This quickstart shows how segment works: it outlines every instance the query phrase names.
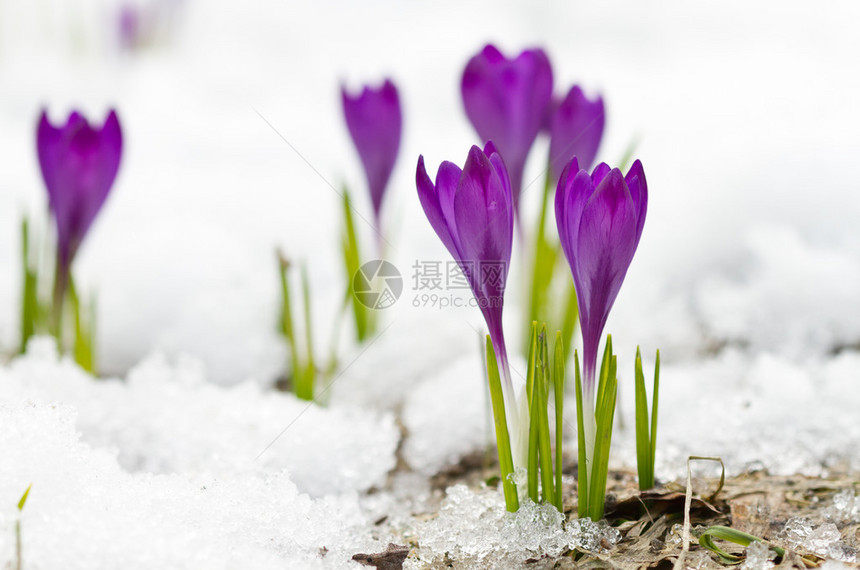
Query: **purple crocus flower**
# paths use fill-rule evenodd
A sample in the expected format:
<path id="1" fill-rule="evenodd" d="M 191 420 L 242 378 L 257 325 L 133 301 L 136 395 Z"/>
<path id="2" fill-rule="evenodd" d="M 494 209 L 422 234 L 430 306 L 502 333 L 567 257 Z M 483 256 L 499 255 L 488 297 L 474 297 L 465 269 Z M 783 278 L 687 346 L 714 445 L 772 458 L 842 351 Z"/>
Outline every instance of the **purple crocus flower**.
<path id="1" fill-rule="evenodd" d="M 377 90 L 366 85 L 359 96 L 352 96 L 342 87 L 342 101 L 347 126 L 364 167 L 370 192 L 377 229 L 379 225 L 381 203 L 398 154 L 402 128 L 402 113 L 397 89 L 391 81 L 387 79 Z"/>
<path id="2" fill-rule="evenodd" d="M 625 177 L 618 168 L 611 169 L 606 163 L 599 164 L 590 174 L 579 166 L 575 157 L 565 168 L 561 175 L 556 192 L 555 208 L 560 241 L 571 269 L 578 299 L 583 346 L 584 390 L 589 397 L 593 397 L 598 348 L 609 313 L 617 296 L 642 234 L 647 208 L 647 183 L 641 162 L 636 160 Z"/>
<path id="3" fill-rule="evenodd" d="M 57 231 L 57 281 L 62 294 L 71 263 L 86 234 L 107 197 L 118 171 L 122 150 L 122 135 L 120 125 L 115 111 L 111 110 L 101 128 L 93 128 L 78 111 L 72 112 L 64 126 L 56 127 L 49 122 L 46 111 L 42 112 L 37 131 L 37 151 L 43 177 L 48 191 L 50 208 L 56 221 Z"/>
<path id="4" fill-rule="evenodd" d="M 423 155 L 419 157 L 416 175 L 416 183 L 421 204 L 434 230 L 464 273 L 485 319 L 510 395 L 512 390 L 502 326 L 502 316 L 505 284 L 511 257 L 513 233 L 513 200 L 510 182 L 504 162 L 492 142 L 488 142 L 484 150 L 472 145 L 463 170 L 453 163 L 445 161 L 438 168 L 435 185 L 425 170 Z"/>
<path id="5" fill-rule="evenodd" d="M 463 73 L 461 88 L 466 113 L 482 141 L 493 140 L 509 169 L 515 207 L 517 207 L 522 186 L 524 166 L 530 149 L 542 126 L 552 94 L 553 82 L 551 65 L 545 53 L 539 49 L 524 50 L 516 59 L 508 60 L 494 45 L 487 45 L 481 52 L 470 59 Z"/>
<path id="6" fill-rule="evenodd" d="M 600 144 L 605 124 L 605 112 L 603 99 L 599 96 L 592 100 L 587 97 L 579 86 L 574 85 L 563 100 L 555 106 L 550 120 L 549 129 L 551 138 L 550 147 L 550 168 L 553 179 L 557 180 L 565 165 L 575 156 L 581 168 L 588 169 L 592 166 Z"/>

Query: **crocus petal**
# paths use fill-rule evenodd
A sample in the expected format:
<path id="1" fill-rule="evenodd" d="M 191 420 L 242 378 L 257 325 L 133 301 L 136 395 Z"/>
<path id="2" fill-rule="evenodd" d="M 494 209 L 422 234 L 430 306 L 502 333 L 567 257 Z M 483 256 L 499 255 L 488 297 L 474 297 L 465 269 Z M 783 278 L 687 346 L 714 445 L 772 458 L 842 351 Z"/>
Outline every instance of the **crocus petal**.
<path id="1" fill-rule="evenodd" d="M 625 177 L 626 182 L 630 191 L 632 199 L 636 207 L 638 219 L 637 230 L 637 235 L 641 236 L 647 211 L 647 183 L 643 167 L 640 161 L 636 159 Z"/>
<path id="2" fill-rule="evenodd" d="M 510 221 L 510 204 L 505 196 L 506 188 L 499 178 L 495 168 L 480 148 L 472 146 L 458 186 L 454 204 L 455 219 L 459 232 L 461 244 L 461 253 L 465 259 L 478 263 L 483 262 L 506 262 L 510 259 L 512 235 L 512 225 Z"/>
<path id="3" fill-rule="evenodd" d="M 493 140 L 504 160 L 510 175 L 514 204 L 518 203 L 525 161 L 532 145 L 543 124 L 552 93 L 552 69 L 546 54 L 540 49 L 525 50 L 514 60 L 507 59 L 493 45 L 488 45 L 468 62 L 462 77 L 461 88 L 466 113 L 482 141 Z"/>
<path id="4" fill-rule="evenodd" d="M 387 79 L 380 88 L 365 87 L 359 96 L 352 96 L 342 87 L 342 102 L 347 126 L 363 165 L 367 179 L 375 215 L 378 220 L 385 191 L 396 161 L 399 148 L 402 128 L 402 116 L 398 93 L 395 85 Z"/>
<path id="5" fill-rule="evenodd" d="M 419 157 L 416 183 L 420 200 L 428 219 L 449 251 L 460 266 L 484 315 L 494 341 L 503 344 L 501 321 L 504 293 L 513 240 L 513 200 L 505 166 L 501 156 L 488 144 L 489 156 L 477 146 L 472 147 L 462 171 L 451 162 L 443 162 L 438 171 L 435 187 L 425 172 L 423 157 Z"/>
<path id="6" fill-rule="evenodd" d="M 558 105 L 550 121 L 550 167 L 554 176 L 558 176 L 566 163 L 573 157 L 577 157 L 580 165 L 587 170 L 593 163 L 605 128 L 605 108 L 601 97 L 591 100 L 585 95 L 580 87 L 575 85 Z"/>
<path id="7" fill-rule="evenodd" d="M 573 162 L 563 171 L 558 184 L 556 199 L 556 215 L 561 244 L 569 263 L 577 292 L 583 341 L 585 380 L 588 385 L 593 386 L 598 348 L 609 313 L 616 299 L 640 239 L 647 208 L 647 187 L 641 162 L 636 161 L 625 178 L 619 170 L 604 164 L 598 165 L 590 175 L 586 170 L 575 171 Z"/>
<path id="8" fill-rule="evenodd" d="M 117 174 L 122 152 L 122 134 L 116 113 L 111 111 L 100 129 L 93 129 L 80 113 L 72 112 L 63 128 L 54 128 L 43 111 L 37 130 L 37 150 L 44 180 L 48 191 L 50 204 L 57 226 L 58 252 L 61 268 L 67 269 L 108 194 Z"/>

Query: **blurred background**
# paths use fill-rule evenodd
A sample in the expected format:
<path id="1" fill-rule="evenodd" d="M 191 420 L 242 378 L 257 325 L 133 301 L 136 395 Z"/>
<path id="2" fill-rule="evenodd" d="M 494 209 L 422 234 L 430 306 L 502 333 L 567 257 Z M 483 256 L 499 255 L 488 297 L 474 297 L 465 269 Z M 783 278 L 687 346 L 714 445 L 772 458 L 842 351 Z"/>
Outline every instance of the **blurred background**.
<path id="1" fill-rule="evenodd" d="M 859 3 L 851 2 L 608 2 L 301 1 L 149 0 L 0 0 L 0 352 L 12 352 L 16 346 L 20 273 L 19 222 L 23 214 L 46 219 L 47 200 L 35 153 L 35 127 L 43 107 L 56 124 L 78 108 L 99 125 L 110 107 L 118 109 L 126 144 L 117 181 L 76 262 L 79 281 L 98 296 L 99 359 L 103 372 L 120 374 L 153 350 L 201 358 L 215 382 L 232 383 L 251 377 L 269 383 L 283 370 L 285 351 L 275 327 L 278 303 L 274 247 L 308 263 L 321 338 L 327 339 L 344 284 L 338 246 L 340 216 L 337 187 L 348 184 L 362 216 L 372 219 L 363 174 L 343 121 L 339 87 L 354 89 L 390 77 L 398 84 L 405 115 L 401 151 L 382 211 L 391 244 L 388 255 L 405 276 L 404 300 L 410 301 L 410 269 L 416 260 L 449 260 L 419 208 L 414 185 L 415 162 L 422 153 L 432 172 L 443 159 L 463 163 L 469 146 L 479 142 L 465 116 L 459 94 L 460 75 L 467 59 L 491 41 L 509 56 L 534 45 L 545 48 L 553 64 L 557 95 L 577 82 L 590 94 L 601 92 L 607 104 L 607 128 L 598 159 L 616 164 L 634 139 L 649 180 L 649 215 L 639 250 L 608 326 L 622 355 L 639 343 L 673 361 L 702 358 L 727 346 L 774 352 L 798 359 L 841 350 L 860 342 L 860 185 L 855 174 L 860 145 Z M 401 301 L 387 315 L 402 339 L 467 338 L 460 350 L 471 348 L 481 315 L 465 309 L 454 318 Z M 526 167 L 525 208 L 536 212 L 548 141 L 540 137 Z M 517 305 L 520 286 L 513 277 L 507 303 Z M 364 244 L 369 251 L 373 234 L 363 227 Z M 515 310 L 507 310 L 514 327 L 520 322 Z"/>

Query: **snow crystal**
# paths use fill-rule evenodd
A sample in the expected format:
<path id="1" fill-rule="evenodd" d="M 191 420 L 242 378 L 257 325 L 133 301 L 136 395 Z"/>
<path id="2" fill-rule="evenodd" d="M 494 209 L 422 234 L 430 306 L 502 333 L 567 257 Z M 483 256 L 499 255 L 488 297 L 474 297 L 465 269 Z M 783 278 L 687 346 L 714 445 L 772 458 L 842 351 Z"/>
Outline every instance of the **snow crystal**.
<path id="1" fill-rule="evenodd" d="M 587 519 L 575 519 L 564 525 L 564 516 L 551 505 L 534 503 L 529 500 L 523 501 L 516 513 L 507 513 L 502 495 L 495 490 L 472 491 L 462 484 L 447 489 L 447 496 L 440 509 L 438 517 L 420 526 L 417 535 L 419 544 L 413 564 L 436 562 L 447 559 L 453 560 L 457 567 L 496 567 L 518 563 L 532 557 L 557 556 L 568 550 L 576 548 L 593 552 L 605 553 L 612 549 L 620 539 L 620 533 L 604 523 L 594 523 Z"/>
<path id="2" fill-rule="evenodd" d="M 745 550 L 746 557 L 741 567 L 745 570 L 767 570 L 774 567 L 774 563 L 771 560 L 774 556 L 767 545 L 758 541 L 753 541 Z"/>
<path id="3" fill-rule="evenodd" d="M 824 511 L 823 515 L 826 519 L 834 522 L 838 524 L 847 524 L 860 522 L 860 501 L 852 489 L 843 489 L 834 495 L 831 505 Z"/>
<path id="4" fill-rule="evenodd" d="M 841 539 L 841 534 L 835 523 L 816 521 L 806 517 L 793 517 L 787 521 L 784 528 L 778 535 L 790 548 L 806 550 L 822 557 L 842 562 L 852 563 L 858 561 L 858 552 L 856 548 L 845 543 Z"/>

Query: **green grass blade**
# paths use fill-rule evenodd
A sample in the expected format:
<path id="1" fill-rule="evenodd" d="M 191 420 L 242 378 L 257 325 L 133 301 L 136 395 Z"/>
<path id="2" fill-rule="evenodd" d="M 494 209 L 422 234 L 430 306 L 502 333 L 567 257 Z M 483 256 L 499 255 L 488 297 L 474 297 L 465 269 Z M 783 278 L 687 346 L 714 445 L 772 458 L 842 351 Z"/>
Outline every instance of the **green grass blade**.
<path id="1" fill-rule="evenodd" d="M 519 507 L 516 485 L 513 479 L 514 468 L 509 434 L 507 426 L 504 398 L 498 364 L 489 334 L 486 339 L 486 358 L 491 399 L 492 404 L 501 477 L 506 505 L 506 509 L 510 512 L 516 512 Z"/>
<path id="2" fill-rule="evenodd" d="M 539 498 L 538 493 L 539 469 L 539 413 L 540 399 L 538 393 L 538 386 L 539 382 L 533 382 L 529 399 L 530 401 L 528 459 L 528 495 L 531 500 L 537 503 Z"/>
<path id="3" fill-rule="evenodd" d="M 588 515 L 594 522 L 603 518 L 606 486 L 608 474 L 608 464 L 617 393 L 617 379 L 614 373 L 614 367 L 615 357 L 612 357 L 604 391 L 604 396 L 600 407 L 595 409 L 596 429 L 594 455 L 591 478 L 589 482 L 589 511 Z"/>
<path id="4" fill-rule="evenodd" d="M 81 304 L 75 281 L 70 273 L 68 280 L 67 294 L 70 302 L 74 326 L 73 345 L 73 356 L 76 363 L 87 372 L 94 373 L 94 366 L 91 342 L 92 338 L 87 329 L 87 325 L 81 315 Z"/>
<path id="5" fill-rule="evenodd" d="M 578 308 L 578 300 L 573 281 L 569 279 L 566 284 L 567 290 L 567 300 L 565 306 L 561 332 L 562 334 L 563 347 L 567 350 L 572 344 L 572 340 L 575 329 L 578 322 L 579 313 Z M 568 362 L 568 355 L 565 351 L 565 362 Z"/>
<path id="6" fill-rule="evenodd" d="M 651 447 L 651 455 L 652 485 L 655 481 L 654 473 L 656 466 L 657 427 L 658 421 L 659 382 L 660 364 L 660 352 L 658 349 L 656 353 L 654 379 L 652 396 L 651 421 L 650 439 Z"/>
<path id="7" fill-rule="evenodd" d="M 527 323 L 536 321 L 545 320 L 548 291 L 552 278 L 555 262 L 555 250 L 547 243 L 545 230 L 547 217 L 547 212 L 551 190 L 551 181 L 549 169 L 547 169 L 542 197 L 542 202 L 538 214 L 538 221 L 536 227 L 534 239 L 534 249 L 532 261 L 532 277 L 529 292 L 527 319 Z M 526 346 L 526 355 L 530 348 Z"/>
<path id="8" fill-rule="evenodd" d="M 25 505 L 30 491 L 32 487 L 32 482 L 27 488 L 21 497 L 17 505 L 19 512 L 22 511 Z"/>
<path id="9" fill-rule="evenodd" d="M 343 256 L 346 274 L 348 290 L 351 296 L 356 335 L 359 342 L 363 342 L 372 334 L 369 310 L 358 298 L 354 293 L 353 280 L 360 267 L 360 251 L 353 216 L 353 210 L 348 190 L 345 186 L 342 193 L 343 199 L 344 231 L 342 239 Z"/>
<path id="10" fill-rule="evenodd" d="M 611 335 L 607 335 L 607 339 L 601 363 L 597 389 L 597 393 L 595 405 L 595 410 L 600 409 L 603 405 L 606 389 L 610 375 L 610 368 L 612 357 L 612 340 Z"/>
<path id="11" fill-rule="evenodd" d="M 635 136 L 630 142 L 626 148 L 618 164 L 619 164 L 618 168 L 623 171 L 627 170 L 628 166 L 631 164 L 633 156 L 638 146 L 639 142 L 639 137 Z"/>
<path id="12" fill-rule="evenodd" d="M 26 350 L 27 342 L 35 333 L 39 309 L 37 291 L 38 281 L 37 272 L 30 260 L 30 235 L 28 218 L 23 216 L 21 226 L 21 256 L 23 281 L 22 286 L 21 309 L 21 326 L 19 351 L 22 355 Z"/>
<path id="13" fill-rule="evenodd" d="M 539 352 L 540 356 L 539 373 L 535 380 L 537 401 L 538 401 L 537 411 L 539 415 L 538 421 L 541 480 L 544 502 L 552 504 L 556 503 L 555 495 L 554 474 L 552 459 L 551 441 L 548 418 L 549 368 L 548 348 L 546 326 L 542 325 L 539 343 Z"/>
<path id="14" fill-rule="evenodd" d="M 638 476 L 640 492 L 652 488 L 654 484 L 653 477 L 652 449 L 649 431 L 648 406 L 640 349 L 637 347 L 635 362 L 635 427 Z"/>
<path id="15" fill-rule="evenodd" d="M 528 483 L 527 487 L 529 499 L 538 503 L 538 478 L 539 452 L 538 409 L 539 403 L 536 393 L 538 352 L 537 323 L 532 321 L 527 364 L 526 390 L 529 406 L 529 420 L 528 459 L 527 467 Z"/>
<path id="16" fill-rule="evenodd" d="M 280 330 L 287 340 L 290 353 L 290 360 L 293 390 L 296 393 L 298 385 L 302 382 L 302 368 L 297 343 L 292 312 L 292 306 L 288 274 L 290 263 L 280 251 L 278 252 L 279 272 L 282 301 L 280 325 Z"/>
<path id="17" fill-rule="evenodd" d="M 313 400 L 316 369 L 313 346 L 313 336 L 311 312 L 310 290 L 308 273 L 306 265 L 303 263 L 300 267 L 300 272 L 302 292 L 302 303 L 304 314 L 304 330 L 306 339 L 305 344 L 306 354 L 304 364 L 304 370 L 300 371 L 301 383 L 296 385 L 296 395 L 301 398 L 307 400 Z"/>
<path id="18" fill-rule="evenodd" d="M 754 542 L 762 542 L 777 553 L 778 556 L 784 556 L 786 552 L 782 548 L 775 546 L 760 538 L 728 527 L 718 525 L 714 525 L 705 530 L 699 538 L 699 544 L 703 547 L 717 554 L 724 563 L 731 564 L 737 564 L 743 561 L 745 557 L 731 554 L 722 549 L 713 542 L 714 538 L 734 543 L 745 547 Z"/>
<path id="19" fill-rule="evenodd" d="M 563 513 L 562 487 L 563 439 L 563 419 L 565 380 L 565 367 L 566 357 L 561 330 L 556 333 L 556 341 L 553 352 L 553 374 L 552 374 L 555 410 L 556 447 L 555 456 L 555 470 L 556 508 Z"/>
<path id="20" fill-rule="evenodd" d="M 574 351 L 575 387 L 577 410 L 578 474 L 578 485 L 577 489 L 578 497 L 578 515 L 580 519 L 588 516 L 588 509 L 589 487 L 584 424 L 584 410 L 583 393 L 580 368 L 578 356 L 578 351 Z"/>

